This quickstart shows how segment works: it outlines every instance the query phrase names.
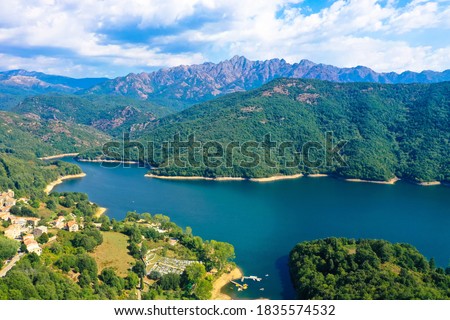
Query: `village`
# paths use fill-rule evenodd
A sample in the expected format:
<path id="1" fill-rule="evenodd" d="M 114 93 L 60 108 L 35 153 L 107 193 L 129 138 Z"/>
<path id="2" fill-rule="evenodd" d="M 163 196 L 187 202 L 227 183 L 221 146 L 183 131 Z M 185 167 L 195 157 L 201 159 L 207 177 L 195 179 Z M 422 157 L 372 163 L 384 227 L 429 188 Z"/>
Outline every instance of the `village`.
<path id="1" fill-rule="evenodd" d="M 43 243 L 39 243 L 39 239 L 43 234 L 52 235 L 46 242 L 51 242 L 56 240 L 56 236 L 49 231 L 54 230 L 65 230 L 71 232 L 77 232 L 83 228 L 83 224 L 76 221 L 76 216 L 71 213 L 67 216 L 59 216 L 55 219 L 44 224 L 40 218 L 36 217 L 16 216 L 10 210 L 20 202 L 27 203 L 29 199 L 16 199 L 13 191 L 0 192 L 0 221 L 5 221 L 7 226 L 4 230 L 4 236 L 8 238 L 21 242 L 22 246 L 19 250 L 18 256 L 26 252 L 41 255 Z M 163 248 L 161 247 L 151 250 L 149 250 L 144 261 L 147 269 L 147 275 L 154 271 L 162 275 L 170 273 L 181 274 L 188 265 L 199 261 L 183 260 L 161 256 L 155 252 Z M 161 229 L 159 223 L 153 223 L 148 225 L 159 233 L 164 234 L 168 230 Z M 167 243 L 174 248 L 177 244 L 179 239 L 173 238 L 166 238 Z M 92 223 L 95 227 L 100 228 L 101 223 Z"/>
<path id="2" fill-rule="evenodd" d="M 75 220 L 75 216 L 71 214 L 70 219 L 67 219 L 63 216 L 58 216 L 56 220 L 51 221 L 46 225 L 40 225 L 41 218 L 35 217 L 23 217 L 12 214 L 11 209 L 17 204 L 17 200 L 15 198 L 14 191 L 8 189 L 8 191 L 0 193 L 0 219 L 5 222 L 7 226 L 4 231 L 4 234 L 7 238 L 19 241 L 23 244 L 21 251 L 25 248 L 27 252 L 41 255 L 42 251 L 42 246 L 37 242 L 38 238 L 45 234 L 49 233 L 49 228 L 58 229 L 64 229 L 70 232 L 75 232 L 79 231 L 81 227 Z M 57 238 L 55 235 L 47 241 L 53 241 Z M 20 201 L 27 202 L 27 199 L 20 199 Z"/>

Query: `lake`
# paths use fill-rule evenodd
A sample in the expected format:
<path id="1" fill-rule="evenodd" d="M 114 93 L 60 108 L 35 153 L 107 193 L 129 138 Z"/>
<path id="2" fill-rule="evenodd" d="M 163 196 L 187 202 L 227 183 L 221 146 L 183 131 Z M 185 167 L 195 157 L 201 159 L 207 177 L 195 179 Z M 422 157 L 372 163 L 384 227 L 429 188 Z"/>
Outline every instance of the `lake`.
<path id="1" fill-rule="evenodd" d="M 88 193 L 91 200 L 108 209 L 107 214 L 112 218 L 123 219 L 127 211 L 162 213 L 171 217 L 173 221 L 182 227 L 191 226 L 194 234 L 203 238 L 229 242 L 235 246 L 236 262 L 243 270 L 246 275 L 255 275 L 264 279 L 260 282 L 249 281 L 249 289 L 241 293 L 228 287 L 227 291 L 237 298 L 293 299 L 295 294 L 290 282 L 287 264 L 289 252 L 297 242 L 327 237 L 339 237 L 385 239 L 394 242 L 406 242 L 415 246 L 428 258 L 434 257 L 438 265 L 447 267 L 450 256 L 450 188 L 442 186 L 423 187 L 401 182 L 394 185 L 385 185 L 347 182 L 331 178 L 304 178 L 264 183 L 241 181 L 176 181 L 145 178 L 146 169 L 134 167 L 128 168 L 108 168 L 96 163 L 76 163 L 88 174 L 85 178 L 67 181 L 56 187 L 54 191 L 72 191 Z M 71 158 L 63 160 L 75 163 Z"/>

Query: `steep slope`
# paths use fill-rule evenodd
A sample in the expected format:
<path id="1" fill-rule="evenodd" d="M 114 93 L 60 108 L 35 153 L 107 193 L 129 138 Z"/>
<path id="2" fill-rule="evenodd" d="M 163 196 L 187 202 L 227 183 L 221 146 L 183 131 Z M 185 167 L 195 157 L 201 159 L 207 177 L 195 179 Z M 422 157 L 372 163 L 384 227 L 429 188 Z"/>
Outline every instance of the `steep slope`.
<path id="1" fill-rule="evenodd" d="M 134 137 L 143 142 L 156 141 L 156 151 L 161 150 L 160 145 L 165 141 L 173 141 L 175 135 L 180 132 L 182 141 L 194 133 L 197 141 L 218 141 L 225 147 L 231 140 L 242 144 L 247 141 L 263 142 L 265 135 L 270 134 L 272 140 L 279 144 L 291 141 L 293 147 L 284 150 L 284 155 L 274 154 L 276 165 L 270 165 L 262 160 L 257 166 L 242 166 L 243 160 L 250 158 L 243 153 L 233 154 L 233 166 L 223 164 L 216 167 L 208 165 L 184 168 L 157 157 L 149 160 L 153 165 L 162 167 L 153 173 L 164 175 L 191 175 L 261 177 L 279 174 L 318 172 L 329 173 L 349 178 L 358 178 L 370 180 L 389 180 L 395 176 L 414 181 L 450 180 L 450 132 L 450 82 L 430 84 L 388 85 L 364 83 L 336 83 L 314 80 L 278 79 L 258 89 L 243 93 L 236 93 L 192 107 L 182 112 L 154 122 L 141 132 L 136 132 Z M 348 141 L 341 151 L 346 163 L 326 163 L 326 132 L 332 132 L 335 147 L 338 141 Z M 298 157 L 303 160 L 298 165 L 286 166 L 286 161 L 294 156 Z M 251 158 L 264 159 L 264 150 L 259 146 Z M 313 166 L 304 159 L 321 160 Z M 311 148 L 310 142 L 321 143 L 319 147 Z M 307 147 L 312 154 L 301 154 Z M 188 156 L 186 149 L 181 153 Z"/>
<path id="2" fill-rule="evenodd" d="M 104 82 L 86 91 L 91 94 L 110 94 L 128 96 L 168 104 L 177 105 L 181 107 L 198 102 L 205 101 L 218 96 L 233 92 L 243 91 L 256 88 L 276 78 L 296 78 L 315 79 L 342 82 L 409 83 L 417 82 L 424 83 L 430 83 L 450 80 L 450 70 L 442 72 L 424 71 L 420 73 L 406 72 L 400 74 L 392 73 L 377 73 L 366 67 L 359 66 L 354 68 L 340 68 L 329 65 L 317 64 L 307 60 L 303 60 L 298 63 L 290 64 L 282 59 L 275 59 L 263 61 L 252 61 L 242 57 L 235 56 L 231 59 L 216 64 L 207 62 L 199 65 L 181 66 L 165 69 L 150 73 L 131 74 Z"/>
<path id="3" fill-rule="evenodd" d="M 151 122 L 161 117 L 171 113 L 170 109 L 158 106 L 146 101 L 140 101 L 124 97 L 96 96 L 83 97 L 71 95 L 60 95 L 51 94 L 45 95 L 35 96 L 27 98 L 11 110 L 21 114 L 33 114 L 45 119 L 51 119 L 63 121 L 90 126 L 97 129 L 112 135 L 120 135 L 125 132 L 139 128 L 144 128 Z"/>
<path id="4" fill-rule="evenodd" d="M 21 115 L 5 112 L 0 112 L 0 190 L 13 189 L 18 197 L 24 196 L 28 197 L 33 196 L 40 197 L 44 196 L 44 187 L 50 182 L 63 175 L 80 173 L 81 169 L 78 166 L 60 161 L 47 163 L 36 158 L 65 153 L 77 152 L 99 147 L 109 140 L 108 136 L 92 128 L 77 124 L 68 123 L 57 120 L 44 120 L 35 115 Z"/>
<path id="5" fill-rule="evenodd" d="M 70 123 L 58 120 L 49 120 L 43 119 L 36 115 L 32 114 L 19 115 L 7 112 L 0 112 L 0 155 L 5 154 L 12 155 L 22 159 L 31 159 L 63 153 L 77 152 L 94 148 L 99 147 L 104 143 L 110 140 L 109 136 L 93 128 L 78 124 Z"/>

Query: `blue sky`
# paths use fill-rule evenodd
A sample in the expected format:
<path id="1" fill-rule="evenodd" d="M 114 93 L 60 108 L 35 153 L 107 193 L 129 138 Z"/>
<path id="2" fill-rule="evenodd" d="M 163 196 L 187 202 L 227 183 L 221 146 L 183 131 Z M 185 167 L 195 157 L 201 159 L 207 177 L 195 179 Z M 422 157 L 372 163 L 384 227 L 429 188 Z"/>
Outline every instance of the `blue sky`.
<path id="1" fill-rule="evenodd" d="M 127 0 L 18 0 L 14 1 L 0 1 L 0 71 L 20 68 L 76 77 L 97 76 L 115 77 L 133 72 L 151 71 L 159 68 L 185 64 L 201 63 L 207 61 L 218 62 L 239 54 L 255 61 L 281 57 L 292 63 L 303 59 L 345 67 L 365 65 L 377 71 L 438 70 L 450 69 L 450 0 L 319 0 Z"/>

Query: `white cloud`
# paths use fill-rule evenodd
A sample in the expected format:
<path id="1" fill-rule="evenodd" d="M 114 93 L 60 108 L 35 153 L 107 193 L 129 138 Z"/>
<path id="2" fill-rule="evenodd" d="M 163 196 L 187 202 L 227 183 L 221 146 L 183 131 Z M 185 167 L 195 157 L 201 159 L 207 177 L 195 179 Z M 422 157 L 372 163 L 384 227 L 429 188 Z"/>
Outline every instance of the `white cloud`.
<path id="1" fill-rule="evenodd" d="M 422 37 L 433 37 L 433 30 L 450 29 L 450 0 L 414 0 L 404 7 L 398 8 L 395 1 L 357 0 L 339 0 L 332 2 L 329 7 L 312 14 L 300 7 L 303 0 L 133 0 L 126 1 L 118 0 L 101 1 L 97 0 L 17 0 L 0 2 L 0 47 L 4 46 L 36 50 L 36 56 L 21 57 L 18 50 L 16 56 L 10 51 L 2 56 L 0 67 L 7 69 L 15 67 L 35 69 L 40 65 L 59 73 L 80 75 L 122 73 L 127 68 L 131 71 L 158 66 L 199 63 L 205 60 L 217 60 L 240 54 L 252 59 L 283 58 L 293 63 L 305 57 L 314 61 L 345 66 L 366 65 L 378 71 L 394 71 L 431 69 L 442 70 L 450 67 L 449 41 L 435 47 L 423 44 L 415 36 L 415 42 L 407 42 L 407 37 L 419 30 L 426 33 Z M 122 40 L 112 40 L 102 31 L 108 29 L 133 28 L 137 31 L 152 28 L 170 29 L 188 17 L 194 21 L 196 17 L 210 15 L 217 19 L 181 32 L 177 31 L 158 37 L 151 37 L 147 43 Z M 46 54 L 42 48 L 62 49 L 71 52 L 70 56 Z M 187 43 L 194 53 L 170 49 Z"/>

